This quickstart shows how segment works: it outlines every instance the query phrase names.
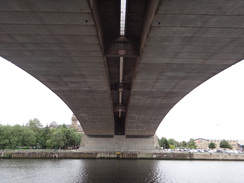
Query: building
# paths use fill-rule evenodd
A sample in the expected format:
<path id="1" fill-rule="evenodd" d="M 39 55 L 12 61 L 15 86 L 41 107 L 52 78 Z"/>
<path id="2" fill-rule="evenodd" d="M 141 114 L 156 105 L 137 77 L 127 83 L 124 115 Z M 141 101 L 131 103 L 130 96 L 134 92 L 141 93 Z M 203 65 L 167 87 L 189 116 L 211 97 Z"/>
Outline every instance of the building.
<path id="1" fill-rule="evenodd" d="M 71 120 L 71 124 L 70 128 L 73 128 L 77 130 L 77 132 L 84 133 L 83 129 L 79 123 L 78 120 L 74 114 L 73 113 Z"/>
<path id="2" fill-rule="evenodd" d="M 66 125 L 66 124 L 64 125 L 68 128 L 71 128 L 76 129 L 77 132 L 81 133 L 85 134 L 84 133 L 83 129 L 79 123 L 79 122 L 75 115 L 73 114 L 71 119 L 71 123 L 70 125 Z M 56 123 L 55 121 L 51 123 L 50 122 L 49 127 L 50 129 L 54 129 L 60 127 L 58 126 L 62 126 L 63 125 L 58 125 L 58 123 Z"/>
<path id="3" fill-rule="evenodd" d="M 200 138 L 198 138 L 194 140 L 196 144 L 197 148 L 202 149 L 208 149 L 208 147 L 209 143 L 210 143 L 208 139 Z"/>
<path id="4" fill-rule="evenodd" d="M 60 125 L 56 124 L 58 123 L 54 121 L 50 123 L 48 127 L 51 129 L 54 129 L 58 127 Z"/>
<path id="5" fill-rule="evenodd" d="M 224 139 L 219 140 L 221 139 L 210 139 L 198 138 L 194 140 L 196 144 L 197 148 L 202 149 L 208 149 L 209 142 L 210 143 L 212 142 L 216 144 L 216 149 L 221 149 L 220 146 L 220 142 Z M 226 140 L 235 150 L 240 149 L 240 147 L 238 143 L 238 140 Z"/>

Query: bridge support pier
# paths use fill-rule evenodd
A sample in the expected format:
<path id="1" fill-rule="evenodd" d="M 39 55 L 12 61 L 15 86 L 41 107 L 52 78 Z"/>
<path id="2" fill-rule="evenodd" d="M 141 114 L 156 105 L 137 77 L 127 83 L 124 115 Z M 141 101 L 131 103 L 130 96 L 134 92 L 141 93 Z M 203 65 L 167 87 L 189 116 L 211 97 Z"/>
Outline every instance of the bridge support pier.
<path id="1" fill-rule="evenodd" d="M 160 149 L 156 135 L 148 137 L 139 138 L 133 137 L 127 137 L 124 135 L 113 135 L 115 136 L 109 138 L 89 136 L 85 135 L 82 138 L 79 150 L 82 151 L 119 151 L 123 152 L 128 151 L 156 151 Z"/>

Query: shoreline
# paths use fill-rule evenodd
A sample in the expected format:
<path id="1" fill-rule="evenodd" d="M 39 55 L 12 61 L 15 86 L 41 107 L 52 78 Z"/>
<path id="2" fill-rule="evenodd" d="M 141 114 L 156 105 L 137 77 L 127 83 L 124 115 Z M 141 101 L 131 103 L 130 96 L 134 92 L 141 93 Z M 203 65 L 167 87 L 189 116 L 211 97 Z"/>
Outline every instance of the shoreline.
<path id="1" fill-rule="evenodd" d="M 179 152 L 91 152 L 69 151 L 14 151 L 0 151 L 0 158 L 3 159 L 138 159 L 161 160 L 207 160 L 230 161 L 244 161 L 244 154 L 239 154 L 217 153 L 201 153 Z"/>

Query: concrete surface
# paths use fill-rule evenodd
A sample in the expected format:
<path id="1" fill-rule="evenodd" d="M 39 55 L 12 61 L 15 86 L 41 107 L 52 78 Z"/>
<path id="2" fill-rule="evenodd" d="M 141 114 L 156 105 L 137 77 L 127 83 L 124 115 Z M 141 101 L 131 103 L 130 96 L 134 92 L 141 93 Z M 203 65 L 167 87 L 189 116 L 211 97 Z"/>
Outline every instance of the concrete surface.
<path id="1" fill-rule="evenodd" d="M 134 78 L 131 93 L 126 122 L 126 135 L 152 135 L 164 117 L 176 103 L 192 90 L 199 85 L 216 74 L 244 58 L 244 1 L 240 0 L 229 1 L 227 0 L 219 0 L 215 1 L 207 0 L 189 0 L 185 1 L 179 0 L 163 0 L 158 3 L 153 19 L 144 18 L 146 25 L 150 24 L 148 32 L 143 34 L 145 41 L 140 50 L 141 54 Z M 154 0 L 149 2 L 148 8 L 153 7 Z"/>
<path id="2" fill-rule="evenodd" d="M 147 151 L 156 151 L 160 149 L 159 146 L 158 140 L 156 136 L 136 138 L 131 137 L 129 138 L 125 136 L 121 135 L 116 135 L 112 138 L 105 138 L 99 137 L 83 136 L 81 142 L 79 150 L 83 152 L 90 151 L 102 152 L 103 151 L 123 151 L 121 152 L 136 151 L 140 152 Z"/>
<path id="3" fill-rule="evenodd" d="M 10 151 L 0 152 L 0 159 L 10 159 L 8 158 L 17 159 L 105 159 L 103 158 L 112 159 L 140 159 L 163 160 L 205 160 L 210 161 L 208 160 L 219 161 L 244 161 L 244 154 L 226 154 L 218 153 L 214 154 L 206 153 L 195 153 L 179 152 L 175 153 L 155 152 L 125 152 L 113 151 L 107 152 L 109 151 L 101 152 L 94 152 L 61 151 L 52 151 L 48 152 L 44 150 L 45 151 L 20 151 L 18 152 L 14 151 Z"/>
<path id="4" fill-rule="evenodd" d="M 119 1 L 109 0 L 101 1 L 95 0 L 43 1 L 27 0 L 14 0 L 10 1 L 0 0 L 0 55 L 26 71 L 42 82 L 61 98 L 70 108 L 79 120 L 84 130 L 87 135 L 109 137 L 120 134 L 129 137 L 153 136 L 160 122 L 175 104 L 193 89 L 216 74 L 244 58 L 244 0 L 238 0 L 162 0 L 128 0 L 125 33 L 125 37 L 119 36 Z M 124 57 L 123 72 L 123 86 L 119 85 L 119 57 Z M 119 91 L 122 91 L 122 108 L 121 118 L 118 114 Z"/>

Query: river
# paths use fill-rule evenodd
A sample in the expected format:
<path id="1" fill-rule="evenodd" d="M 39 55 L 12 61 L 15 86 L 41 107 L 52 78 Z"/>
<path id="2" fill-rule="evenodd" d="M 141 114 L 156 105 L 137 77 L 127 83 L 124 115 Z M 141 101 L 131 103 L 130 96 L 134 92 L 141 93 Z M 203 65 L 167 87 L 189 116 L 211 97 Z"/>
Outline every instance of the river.
<path id="1" fill-rule="evenodd" d="M 172 160 L 174 161 L 164 160 L 86 160 L 54 160 L 42 160 L 34 159 L 36 160 L 18 159 L 0 159 L 0 183 L 244 183 L 244 162 L 240 161 L 180 161 Z"/>

